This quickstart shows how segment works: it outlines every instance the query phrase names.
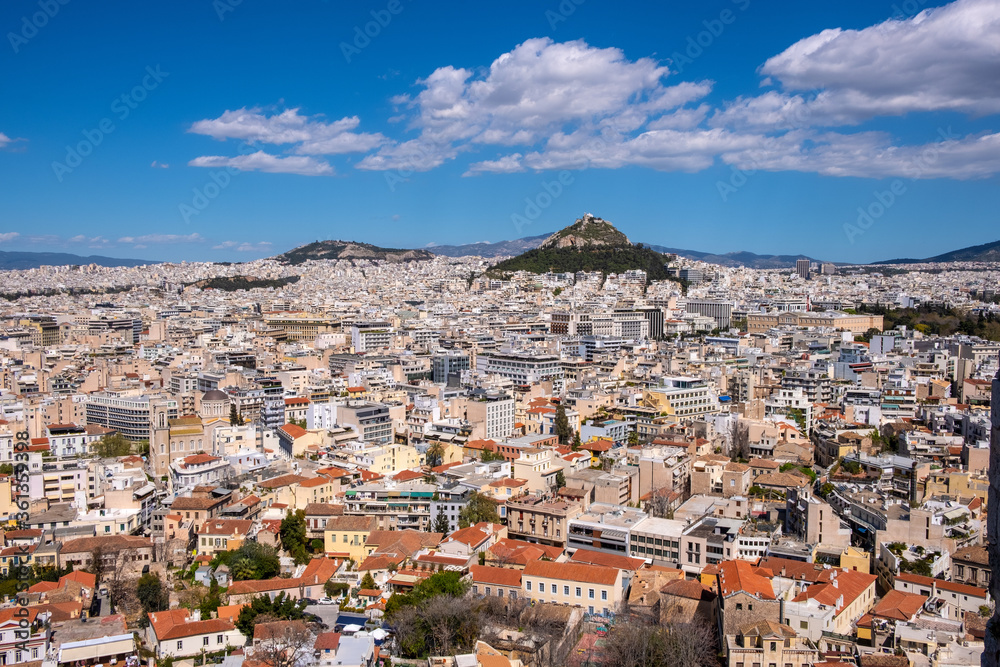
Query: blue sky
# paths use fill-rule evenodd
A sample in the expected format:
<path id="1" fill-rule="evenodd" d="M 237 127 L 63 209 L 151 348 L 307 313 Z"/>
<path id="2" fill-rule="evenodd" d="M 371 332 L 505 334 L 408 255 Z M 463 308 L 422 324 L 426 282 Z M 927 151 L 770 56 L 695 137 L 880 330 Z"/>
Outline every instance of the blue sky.
<path id="1" fill-rule="evenodd" d="M 590 0 L 480 4 L 402 0 L 366 2 L 211 0 L 136 3 L 35 0 L 0 5 L 0 91 L 0 248 L 175 260 L 244 260 L 267 256 L 316 239 L 341 238 L 400 248 L 500 240 L 555 231 L 588 211 L 612 221 L 635 241 L 714 252 L 803 253 L 826 260 L 861 261 L 932 254 L 998 239 L 1000 149 L 1000 0 L 804 3 L 735 0 L 652 4 Z"/>

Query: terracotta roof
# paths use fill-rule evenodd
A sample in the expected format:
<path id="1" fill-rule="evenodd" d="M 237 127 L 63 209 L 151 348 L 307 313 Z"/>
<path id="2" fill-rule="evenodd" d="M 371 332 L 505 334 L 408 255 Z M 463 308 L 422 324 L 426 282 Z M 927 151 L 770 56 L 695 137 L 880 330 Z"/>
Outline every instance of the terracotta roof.
<path id="1" fill-rule="evenodd" d="M 374 531 L 377 524 L 377 518 L 373 516 L 342 515 L 338 516 L 334 516 L 327 521 L 326 526 L 326 530 L 331 531 Z"/>
<path id="2" fill-rule="evenodd" d="M 306 516 L 344 516 L 344 505 L 325 503 L 308 503 L 304 509 Z"/>
<path id="3" fill-rule="evenodd" d="M 516 569 L 488 566 L 473 565 L 470 569 L 473 583 L 488 584 L 517 588 L 521 587 L 521 571 Z"/>
<path id="4" fill-rule="evenodd" d="M 278 428 L 293 439 L 297 439 L 309 433 L 304 429 L 296 424 L 287 423 Z"/>
<path id="5" fill-rule="evenodd" d="M 341 634 L 336 632 L 325 632 L 318 635 L 314 643 L 314 649 L 324 651 L 337 651 L 339 644 Z"/>
<path id="6" fill-rule="evenodd" d="M 848 606 L 866 591 L 876 580 L 877 576 L 851 570 L 834 570 L 836 576 L 831 582 L 817 583 L 809 586 L 792 600 L 798 602 L 813 599 L 825 606 L 835 607 L 838 615 Z"/>
<path id="7" fill-rule="evenodd" d="M 220 460 L 220 457 L 214 456 L 201 452 L 184 458 L 181 463 L 182 467 L 199 465 Z"/>
<path id="8" fill-rule="evenodd" d="M 562 555 L 562 548 L 531 543 L 510 538 L 503 538 L 489 548 L 489 552 L 498 560 L 511 564 L 524 565 L 531 561 L 538 560 L 544 556 L 554 560 Z"/>
<path id="9" fill-rule="evenodd" d="M 524 575 L 601 585 L 611 585 L 615 583 L 618 577 L 618 572 L 615 568 L 581 563 L 558 563 L 554 561 L 535 560 L 527 563 L 524 569 Z"/>
<path id="10" fill-rule="evenodd" d="M 300 482 L 300 486 L 306 488 L 311 488 L 325 485 L 331 483 L 333 480 L 327 477 L 321 476 L 319 477 L 314 477 L 306 479 Z"/>
<path id="11" fill-rule="evenodd" d="M 921 609 L 928 597 L 896 590 L 891 590 L 879 601 L 871 611 L 872 616 L 893 620 L 900 620 L 907 621 L 913 618 Z"/>
<path id="12" fill-rule="evenodd" d="M 951 591 L 959 594 L 985 598 L 987 594 L 986 589 L 969 585 L 948 581 L 907 573 L 902 573 L 895 577 L 896 581 L 902 581 L 917 584 L 925 585 L 929 587 L 936 586 L 937 589 Z"/>
<path id="13" fill-rule="evenodd" d="M 577 549 L 574 553 L 570 560 L 574 562 L 578 562 L 611 567 L 622 570 L 635 571 L 641 568 L 645 563 L 644 559 L 628 557 L 620 554 L 612 554 L 584 549 Z"/>
<path id="14" fill-rule="evenodd" d="M 237 535 L 244 536 L 252 529 L 253 522 L 249 520 L 229 519 L 213 519 L 204 522 L 198 532 L 202 535 Z"/>
<path id="15" fill-rule="evenodd" d="M 67 554 L 86 552 L 93 552 L 95 548 L 100 548 L 106 551 L 115 551 L 127 548 L 152 548 L 152 542 L 147 538 L 129 535 L 115 535 L 111 536 L 99 536 L 79 538 L 64 542 L 60 553 Z"/>
<path id="16" fill-rule="evenodd" d="M 741 560 L 735 561 L 726 561 L 719 564 L 719 570 L 718 583 L 722 596 L 726 597 L 737 592 L 744 592 L 762 599 L 771 600 L 776 599 L 774 594 L 772 585 L 769 577 L 763 576 L 761 568 L 755 568 L 751 563 Z"/>
<path id="17" fill-rule="evenodd" d="M 194 621 L 189 620 L 189 610 L 181 608 L 173 610 L 150 613 L 149 620 L 158 641 L 170 640 L 205 634 L 220 633 L 235 629 L 233 623 L 227 620 L 217 619 Z"/>
<path id="18" fill-rule="evenodd" d="M 660 590 L 662 593 L 673 596 L 696 600 L 710 600 L 715 599 L 716 595 L 696 580 L 678 579 L 665 584 Z"/>
<path id="19" fill-rule="evenodd" d="M 293 484 L 300 484 L 310 478 L 299 475 L 293 474 L 285 474 L 256 483 L 259 488 L 268 489 L 272 489 L 279 488 L 283 486 L 289 486 Z"/>
<path id="20" fill-rule="evenodd" d="M 404 470 L 393 476 L 393 479 L 397 481 L 409 481 L 418 479 L 422 479 L 424 477 L 424 473 L 418 471 L 410 470 Z"/>

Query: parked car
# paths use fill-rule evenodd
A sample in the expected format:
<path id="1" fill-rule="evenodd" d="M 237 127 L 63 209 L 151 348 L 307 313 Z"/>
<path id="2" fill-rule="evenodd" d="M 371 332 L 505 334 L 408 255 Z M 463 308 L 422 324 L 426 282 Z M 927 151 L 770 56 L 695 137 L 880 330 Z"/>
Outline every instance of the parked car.
<path id="1" fill-rule="evenodd" d="M 332 598 L 328 597 L 324 597 L 317 600 L 317 604 L 322 605 L 332 605 L 336 603 Z"/>

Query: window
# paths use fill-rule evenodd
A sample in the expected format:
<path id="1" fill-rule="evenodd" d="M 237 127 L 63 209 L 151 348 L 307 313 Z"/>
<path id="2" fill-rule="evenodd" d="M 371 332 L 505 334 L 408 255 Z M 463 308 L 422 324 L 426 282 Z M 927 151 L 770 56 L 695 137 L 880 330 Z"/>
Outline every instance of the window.
<path id="1" fill-rule="evenodd" d="M 594 599 L 595 597 L 595 590 L 591 588 L 592 589 L 588 589 L 588 598 L 590 599 Z"/>
<path id="2" fill-rule="evenodd" d="M 220 634 L 218 635 L 217 636 L 217 644 L 222 644 L 224 640 L 224 635 Z"/>
<path id="3" fill-rule="evenodd" d="M 576 587 L 575 590 L 575 596 L 579 598 L 580 597 L 582 596 L 582 591 L 581 587 Z"/>
<path id="4" fill-rule="evenodd" d="M 602 601 L 606 601 L 608 599 L 607 596 L 607 590 L 602 590 L 601 593 L 601 599 Z"/>
<path id="5" fill-rule="evenodd" d="M 568 585 L 564 585 L 563 590 L 563 595 L 568 597 L 570 594 L 569 587 Z"/>
<path id="6" fill-rule="evenodd" d="M 492 592 L 491 589 L 492 588 L 488 586 L 486 587 L 485 588 L 485 594 L 486 596 L 490 596 Z"/>
<path id="7" fill-rule="evenodd" d="M 183 640 L 178 640 L 177 643 L 177 650 L 182 650 L 183 642 Z"/>
<path id="8" fill-rule="evenodd" d="M 775 652 L 777 647 L 776 642 L 770 642 L 770 651 Z M 774 667 L 774 665 L 771 665 L 771 667 Z"/>
<path id="9" fill-rule="evenodd" d="M 208 636 L 204 636 L 206 637 L 203 637 L 203 646 L 208 646 L 209 644 L 209 640 Z"/>
<path id="10" fill-rule="evenodd" d="M 532 584 L 530 581 L 526 581 L 525 584 L 527 592 L 532 590 Z"/>
<path id="11" fill-rule="evenodd" d="M 736 603 L 736 609 L 738 610 L 742 610 L 743 606 L 742 603 Z"/>
<path id="12" fill-rule="evenodd" d="M 478 595 L 479 591 L 478 590 L 478 585 L 473 584 L 475 585 L 472 586 L 472 590 L 474 594 Z"/>
<path id="13" fill-rule="evenodd" d="M 808 629 L 808 622 L 806 621 L 800 621 L 800 629 Z"/>

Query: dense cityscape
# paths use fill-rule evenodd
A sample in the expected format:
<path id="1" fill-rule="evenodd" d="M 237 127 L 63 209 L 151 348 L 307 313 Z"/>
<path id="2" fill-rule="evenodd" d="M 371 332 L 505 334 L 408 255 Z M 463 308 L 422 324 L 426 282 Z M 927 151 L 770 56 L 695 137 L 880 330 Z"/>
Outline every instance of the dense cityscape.
<path id="1" fill-rule="evenodd" d="M 55 667 L 1000 667 L 1000 410 L 1000 0 L 841 0 L 833 4 L 750 1 L 512 0 L 494 6 L 455 0 L 263 3 L 238 0 L 8 0 L 0 11 L 0 445 L 0 666 Z"/>

